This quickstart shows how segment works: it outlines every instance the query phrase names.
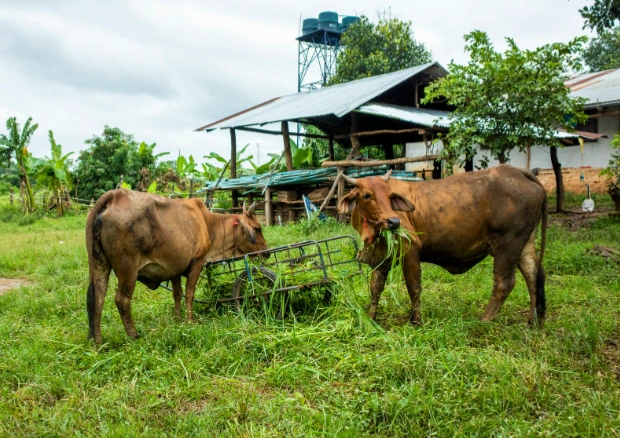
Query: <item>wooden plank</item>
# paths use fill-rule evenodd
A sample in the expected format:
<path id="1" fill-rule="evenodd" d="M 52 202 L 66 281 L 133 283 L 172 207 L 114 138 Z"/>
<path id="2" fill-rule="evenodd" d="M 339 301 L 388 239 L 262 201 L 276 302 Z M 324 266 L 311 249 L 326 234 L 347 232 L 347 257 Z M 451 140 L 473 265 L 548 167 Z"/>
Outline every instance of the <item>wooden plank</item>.
<path id="1" fill-rule="evenodd" d="M 417 128 L 409 128 L 411 129 L 393 130 L 387 130 L 365 131 L 341 135 L 337 135 L 333 138 L 338 139 L 344 139 L 356 137 L 361 137 L 379 135 L 394 135 L 412 133 L 417 133 L 421 135 L 427 132 L 423 129 Z M 440 129 L 434 129 L 437 130 L 442 130 Z"/>
<path id="2" fill-rule="evenodd" d="M 353 160 L 333 161 L 325 161 L 322 163 L 322 167 L 369 167 L 385 165 L 391 165 L 415 162 L 421 162 L 434 160 L 438 159 L 438 155 L 423 155 L 425 156 L 411 157 L 399 158 L 391 160 L 387 160 L 367 161 L 365 162 Z"/>
<path id="3" fill-rule="evenodd" d="M 247 127 L 235 128 L 238 130 L 252 132 L 265 134 L 272 135 L 283 135 L 282 131 L 273 130 L 269 130 L 257 128 Z M 314 138 L 325 139 L 331 138 L 327 135 L 318 134 L 304 133 L 296 133 L 295 135 L 302 137 Z"/>
<path id="4" fill-rule="evenodd" d="M 284 148 L 284 153 L 286 162 L 287 170 L 289 171 L 293 170 L 292 151 L 291 153 L 290 141 L 289 130 L 287 121 L 282 121 L 281 125 L 282 129 Z"/>
<path id="5" fill-rule="evenodd" d="M 603 112 L 590 115 L 589 114 L 589 118 L 593 119 L 602 117 L 607 116 L 619 115 L 620 114 L 620 110 L 616 110 L 616 111 Z"/>

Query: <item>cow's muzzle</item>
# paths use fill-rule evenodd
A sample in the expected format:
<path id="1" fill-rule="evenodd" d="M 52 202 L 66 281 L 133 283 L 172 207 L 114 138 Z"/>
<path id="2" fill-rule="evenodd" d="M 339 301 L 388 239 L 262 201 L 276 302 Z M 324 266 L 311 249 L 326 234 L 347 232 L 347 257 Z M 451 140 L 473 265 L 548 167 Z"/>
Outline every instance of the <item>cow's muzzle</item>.
<path id="1" fill-rule="evenodd" d="M 397 217 L 393 217 L 395 218 L 391 218 L 387 219 L 387 223 L 388 229 L 393 230 L 394 230 L 400 227 L 400 219 Z"/>

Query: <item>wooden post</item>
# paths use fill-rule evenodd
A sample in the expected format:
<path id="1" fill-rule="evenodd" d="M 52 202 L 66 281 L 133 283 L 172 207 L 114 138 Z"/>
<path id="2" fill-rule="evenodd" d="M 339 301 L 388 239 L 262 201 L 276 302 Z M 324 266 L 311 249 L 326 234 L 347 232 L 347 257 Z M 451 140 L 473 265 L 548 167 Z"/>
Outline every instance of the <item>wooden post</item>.
<path id="1" fill-rule="evenodd" d="M 273 209 L 271 197 L 271 188 L 267 188 L 265 192 L 264 204 L 265 206 L 265 222 L 266 226 L 272 226 L 273 224 Z"/>
<path id="2" fill-rule="evenodd" d="M 417 78 L 415 78 L 414 81 L 414 94 L 415 92 L 414 103 L 416 108 L 419 108 L 419 90 Z"/>
<path id="3" fill-rule="evenodd" d="M 287 170 L 289 171 L 293 170 L 293 163 L 291 150 L 290 143 L 290 138 L 288 125 L 288 121 L 282 121 L 281 126 L 282 126 L 282 130 L 284 146 L 284 153 L 286 162 Z"/>
<path id="4" fill-rule="evenodd" d="M 360 155 L 360 151 L 361 147 L 359 140 L 357 136 L 352 136 L 351 139 L 352 149 L 347 159 L 351 159 L 356 157 Z M 352 122 L 351 129 L 351 133 L 354 134 L 358 132 L 358 122 L 357 113 L 353 112 L 351 114 Z"/>
<path id="5" fill-rule="evenodd" d="M 337 195 L 338 199 L 338 204 L 342 200 L 344 196 L 345 186 L 345 182 L 344 178 L 339 178 L 338 183 L 338 191 Z M 345 215 L 340 213 L 339 212 L 338 217 L 339 222 L 343 223 L 345 220 Z M 343 167 L 339 167 L 337 169 L 339 175 L 343 170 Z"/>
<path id="6" fill-rule="evenodd" d="M 334 138 L 333 134 L 330 134 L 329 139 L 329 150 L 328 148 L 329 155 L 329 159 L 330 161 L 334 161 Z"/>
<path id="7" fill-rule="evenodd" d="M 12 206 L 14 202 L 13 195 L 13 187 L 12 184 L 9 188 L 10 203 Z"/>
<path id="8" fill-rule="evenodd" d="M 230 129 L 231 141 L 231 156 L 230 163 L 231 179 L 235 179 L 237 176 L 237 163 L 236 159 L 237 151 L 236 137 L 236 133 L 234 129 Z M 234 208 L 238 207 L 239 202 L 238 201 L 238 193 L 236 189 L 231 192 L 232 200 L 232 207 Z"/>
<path id="9" fill-rule="evenodd" d="M 189 194 L 188 196 L 190 199 L 194 197 L 194 186 L 193 175 L 190 180 Z"/>
<path id="10" fill-rule="evenodd" d="M 287 201 L 295 201 L 297 198 L 297 192 L 293 190 L 291 191 L 287 191 Z M 289 212 L 289 216 L 288 218 L 289 222 L 293 223 L 295 221 L 296 217 L 296 213 L 294 209 L 290 207 Z"/>

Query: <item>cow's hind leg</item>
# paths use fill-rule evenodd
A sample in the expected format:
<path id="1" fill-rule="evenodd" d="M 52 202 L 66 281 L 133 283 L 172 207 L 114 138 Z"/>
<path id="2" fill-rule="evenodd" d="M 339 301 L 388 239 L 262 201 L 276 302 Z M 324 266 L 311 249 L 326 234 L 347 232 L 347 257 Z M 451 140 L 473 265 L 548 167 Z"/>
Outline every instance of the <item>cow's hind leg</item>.
<path id="1" fill-rule="evenodd" d="M 175 310 L 175 315 L 178 321 L 181 319 L 181 314 L 180 310 L 181 304 L 181 300 L 183 293 L 181 282 L 181 277 L 179 276 L 172 279 L 171 280 L 173 291 L 173 295 Z"/>
<path id="2" fill-rule="evenodd" d="M 375 320 L 379 301 L 381 295 L 384 289 L 385 283 L 389 272 L 383 272 L 378 269 L 372 271 L 370 290 L 370 303 L 368 309 L 368 314 L 371 319 Z"/>
<path id="3" fill-rule="evenodd" d="M 106 264 L 98 264 L 90 269 L 90 280 L 87 295 L 87 311 L 89 323 L 89 338 L 92 338 L 97 345 L 102 343 L 101 328 L 101 317 L 106 294 L 107 293 L 109 277 L 111 270 L 110 266 Z"/>
<path id="4" fill-rule="evenodd" d="M 536 253 L 535 242 L 536 231 L 534 231 L 530 237 L 521 255 L 518 265 L 520 271 L 524 277 L 526 282 L 530 297 L 530 311 L 528 320 L 531 325 L 535 324 L 544 317 L 544 272 L 539 272 L 539 261 Z M 539 291 L 541 287 L 539 279 L 542 278 L 542 286 L 543 288 L 542 297 Z"/>
<path id="5" fill-rule="evenodd" d="M 492 321 L 499 311 L 515 285 L 516 281 L 515 276 L 518 259 L 513 261 L 513 257 L 508 257 L 501 255 L 497 255 L 494 260 L 494 283 L 492 295 L 489 303 L 481 319 L 484 321 Z"/>
<path id="6" fill-rule="evenodd" d="M 135 338 L 139 337 L 134 325 L 131 312 L 131 300 L 135 289 L 138 269 L 131 270 L 127 269 L 122 271 L 116 271 L 118 282 L 118 289 L 115 298 L 116 304 L 128 336 Z"/>

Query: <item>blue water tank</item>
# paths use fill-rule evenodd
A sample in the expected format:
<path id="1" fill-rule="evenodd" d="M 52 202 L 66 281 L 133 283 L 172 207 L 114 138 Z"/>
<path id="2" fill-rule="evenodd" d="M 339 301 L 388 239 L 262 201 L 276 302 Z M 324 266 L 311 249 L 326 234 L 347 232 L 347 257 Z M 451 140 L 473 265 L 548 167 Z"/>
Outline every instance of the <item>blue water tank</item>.
<path id="1" fill-rule="evenodd" d="M 318 28 L 318 24 L 319 20 L 316 18 L 309 18 L 303 20 L 302 29 L 302 34 L 305 35 L 313 32 L 317 30 Z"/>
<path id="2" fill-rule="evenodd" d="M 342 31 L 344 31 L 351 25 L 359 21 L 360 21 L 360 17 L 356 16 L 347 16 L 342 19 L 342 23 L 341 28 L 342 26 Z"/>
<path id="3" fill-rule="evenodd" d="M 318 24 L 319 29 L 339 31 L 338 15 L 337 12 L 327 11 L 319 13 Z"/>

